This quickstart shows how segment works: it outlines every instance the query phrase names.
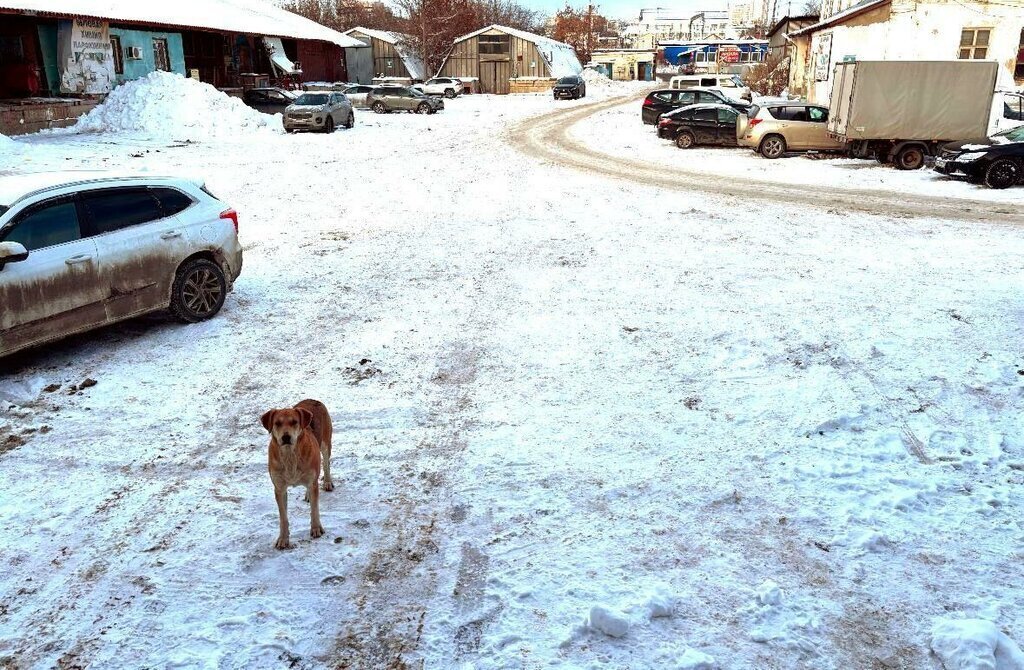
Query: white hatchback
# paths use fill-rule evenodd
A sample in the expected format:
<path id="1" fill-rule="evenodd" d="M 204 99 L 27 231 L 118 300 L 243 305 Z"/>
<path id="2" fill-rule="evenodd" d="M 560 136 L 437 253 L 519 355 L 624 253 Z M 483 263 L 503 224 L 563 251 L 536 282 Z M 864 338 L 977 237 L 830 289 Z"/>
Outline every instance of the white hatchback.
<path id="1" fill-rule="evenodd" d="M 441 96 L 448 98 L 454 98 L 463 92 L 464 85 L 458 78 L 436 77 L 419 84 L 414 84 L 412 87 L 428 95 Z"/>
<path id="2" fill-rule="evenodd" d="M 152 311 L 168 309 L 179 319 L 192 324 L 216 315 L 242 269 L 242 251 L 237 237 L 238 213 L 208 192 L 201 181 L 171 177 L 113 176 L 106 173 L 63 172 L 0 176 L 0 356 Z"/>

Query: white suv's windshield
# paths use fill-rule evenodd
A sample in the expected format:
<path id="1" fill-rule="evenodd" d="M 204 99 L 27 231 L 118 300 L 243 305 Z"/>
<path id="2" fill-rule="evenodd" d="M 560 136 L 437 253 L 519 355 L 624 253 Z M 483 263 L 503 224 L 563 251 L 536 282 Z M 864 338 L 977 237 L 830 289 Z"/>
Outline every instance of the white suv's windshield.
<path id="1" fill-rule="evenodd" d="M 328 104 L 329 96 L 326 94 L 303 94 L 297 99 L 295 104 L 305 106 L 316 106 Z"/>

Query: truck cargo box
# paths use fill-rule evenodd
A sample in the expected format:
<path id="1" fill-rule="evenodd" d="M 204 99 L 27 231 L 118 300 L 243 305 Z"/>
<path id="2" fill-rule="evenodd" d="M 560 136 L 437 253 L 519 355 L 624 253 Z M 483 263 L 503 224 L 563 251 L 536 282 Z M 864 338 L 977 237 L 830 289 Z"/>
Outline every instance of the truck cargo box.
<path id="1" fill-rule="evenodd" d="M 827 129 L 833 135 L 850 140 L 964 140 L 987 136 L 998 68 L 998 62 L 957 60 L 953 61 L 860 61 L 836 63 Z"/>

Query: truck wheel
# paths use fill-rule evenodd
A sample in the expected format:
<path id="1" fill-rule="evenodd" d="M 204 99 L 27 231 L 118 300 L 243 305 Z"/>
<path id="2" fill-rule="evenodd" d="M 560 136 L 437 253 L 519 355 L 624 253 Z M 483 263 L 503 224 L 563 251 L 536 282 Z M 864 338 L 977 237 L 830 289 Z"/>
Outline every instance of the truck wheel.
<path id="1" fill-rule="evenodd" d="M 874 154 L 876 159 L 878 163 L 883 164 L 887 164 L 891 162 L 889 151 L 886 149 L 877 149 Z"/>
<path id="2" fill-rule="evenodd" d="M 984 177 L 984 183 L 989 187 L 995 189 L 1001 189 L 1010 187 L 1019 182 L 1021 177 L 1021 167 L 1017 163 L 1010 159 L 1000 159 L 995 161 L 986 169 Z"/>
<path id="3" fill-rule="evenodd" d="M 763 139 L 759 147 L 759 153 L 764 157 L 768 159 L 776 159 L 784 155 L 787 148 L 785 139 L 778 135 L 769 135 Z"/>
<path id="4" fill-rule="evenodd" d="M 693 134 L 688 131 L 681 131 L 676 137 L 675 142 L 677 147 L 683 149 L 688 149 L 694 146 L 695 142 L 695 138 Z"/>
<path id="5" fill-rule="evenodd" d="M 902 170 L 915 170 L 921 168 L 925 162 L 925 152 L 921 147 L 915 146 L 903 147 L 898 151 L 895 157 L 894 162 L 896 168 Z"/>

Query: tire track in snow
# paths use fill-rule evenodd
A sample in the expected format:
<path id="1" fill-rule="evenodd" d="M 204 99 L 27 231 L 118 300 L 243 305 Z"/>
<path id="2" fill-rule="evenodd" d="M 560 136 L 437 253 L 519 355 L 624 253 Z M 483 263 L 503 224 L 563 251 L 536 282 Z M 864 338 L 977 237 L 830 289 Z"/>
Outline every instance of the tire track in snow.
<path id="1" fill-rule="evenodd" d="M 574 107 L 549 113 L 520 122 L 506 134 L 506 141 L 521 151 L 535 158 L 581 171 L 675 191 L 700 192 L 742 200 L 765 200 L 775 203 L 807 205 L 833 211 L 838 209 L 874 214 L 894 218 L 922 217 L 963 221 L 996 222 L 1024 225 L 1024 215 L 1005 203 L 860 189 L 836 189 L 805 185 L 793 186 L 782 183 L 748 178 L 743 181 L 744 191 L 737 191 L 737 184 L 730 178 L 708 179 L 708 173 L 681 165 L 669 171 L 664 166 L 653 166 L 645 162 L 599 152 L 570 137 L 569 131 L 573 126 L 602 111 L 638 100 L 638 96 L 622 96 L 591 105 Z"/>

